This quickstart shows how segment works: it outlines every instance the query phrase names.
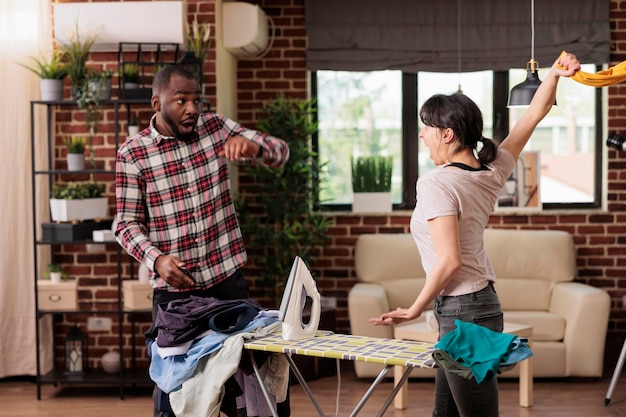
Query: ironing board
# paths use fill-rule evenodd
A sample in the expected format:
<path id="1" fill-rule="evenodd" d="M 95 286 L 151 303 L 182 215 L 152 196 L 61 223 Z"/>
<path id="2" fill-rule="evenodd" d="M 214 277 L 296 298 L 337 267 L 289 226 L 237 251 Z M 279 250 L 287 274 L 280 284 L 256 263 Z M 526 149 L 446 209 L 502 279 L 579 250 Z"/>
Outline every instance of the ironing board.
<path id="1" fill-rule="evenodd" d="M 355 407 L 350 416 L 356 416 L 379 384 L 385 377 L 390 370 L 396 366 L 406 367 L 405 372 L 395 386 L 376 417 L 382 417 L 402 386 L 406 383 L 413 368 L 420 367 L 434 368 L 436 364 L 432 358 L 433 343 L 329 333 L 331 332 L 318 332 L 315 337 L 296 341 L 289 341 L 283 340 L 280 333 L 276 333 L 244 342 L 244 349 L 248 350 L 254 371 L 264 395 L 270 405 L 274 417 L 278 417 L 262 380 L 261 375 L 251 351 L 264 351 L 284 354 L 295 376 L 316 409 L 320 417 L 326 417 L 290 355 L 294 354 L 308 356 L 385 364 L 384 367 Z"/>

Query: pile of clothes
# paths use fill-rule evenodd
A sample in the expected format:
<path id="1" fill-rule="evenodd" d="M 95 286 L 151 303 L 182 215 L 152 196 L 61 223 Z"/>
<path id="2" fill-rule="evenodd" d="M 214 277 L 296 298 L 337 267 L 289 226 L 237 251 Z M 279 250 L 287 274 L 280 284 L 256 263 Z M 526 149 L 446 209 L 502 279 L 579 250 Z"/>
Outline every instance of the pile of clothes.
<path id="1" fill-rule="evenodd" d="M 527 343 L 527 339 L 520 338 L 514 335 L 495 332 L 485 327 L 471 323 L 455 320 L 456 329 L 444 335 L 436 344 L 433 353 L 433 358 L 438 365 L 447 371 L 455 373 L 469 379 L 474 378 L 478 384 L 492 378 L 497 374 L 512 368 L 518 363 L 534 355 Z"/>
<path id="2" fill-rule="evenodd" d="M 271 415 L 271 411 L 253 374 L 241 370 L 242 352 L 244 340 L 269 334 L 281 329 L 277 311 L 264 309 L 253 299 L 227 300 L 192 296 L 187 299 L 170 301 L 166 308 L 159 308 L 155 322 L 157 333 L 156 340 L 149 344 L 151 360 L 149 371 L 151 378 L 162 391 L 168 393 L 172 409 L 176 415 L 191 417 L 219 416 L 221 406 L 229 389 L 236 385 L 235 391 L 237 408 L 247 410 L 247 414 L 255 416 Z M 285 400 L 288 384 L 288 364 L 282 355 L 269 355 L 265 362 L 267 384 L 277 403 Z M 232 384 L 233 378 L 238 384 Z"/>

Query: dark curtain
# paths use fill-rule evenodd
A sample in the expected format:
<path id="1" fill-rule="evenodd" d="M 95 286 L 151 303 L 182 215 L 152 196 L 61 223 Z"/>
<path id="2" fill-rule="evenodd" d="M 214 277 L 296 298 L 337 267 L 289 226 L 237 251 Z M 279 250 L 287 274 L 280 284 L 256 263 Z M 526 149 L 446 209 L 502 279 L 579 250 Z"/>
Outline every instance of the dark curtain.
<path id="1" fill-rule="evenodd" d="M 447 72 L 489 70 L 507 70 L 511 68 L 524 68 L 532 55 L 531 20 L 531 0 L 509 0 L 438 0 L 306 0 L 307 64 L 308 70 L 357 70 L 362 71 L 391 69 L 409 71 L 432 71 Z M 542 68 L 550 66 L 562 50 L 576 54 L 581 62 L 600 64 L 609 62 L 610 40 L 609 11 L 610 2 L 606 0 L 535 0 L 534 23 L 534 57 Z"/>

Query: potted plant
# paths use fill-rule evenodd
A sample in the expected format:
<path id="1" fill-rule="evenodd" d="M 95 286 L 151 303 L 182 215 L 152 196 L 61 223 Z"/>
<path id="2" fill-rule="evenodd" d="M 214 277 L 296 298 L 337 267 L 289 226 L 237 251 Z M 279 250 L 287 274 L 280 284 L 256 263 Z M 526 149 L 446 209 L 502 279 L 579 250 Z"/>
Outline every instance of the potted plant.
<path id="1" fill-rule="evenodd" d="M 69 279 L 69 275 L 64 271 L 61 265 L 53 263 L 47 264 L 47 270 L 45 275 L 50 277 L 52 283 L 59 283 L 62 281 L 66 281 Z"/>
<path id="2" fill-rule="evenodd" d="M 392 210 L 391 190 L 392 180 L 393 160 L 391 156 L 361 156 L 356 158 L 351 158 L 352 188 L 353 186 L 353 212 L 357 213 L 368 212 L 387 212 Z"/>
<path id="3" fill-rule="evenodd" d="M 63 80 L 68 75 L 68 71 L 64 63 L 65 54 L 59 50 L 54 50 L 48 58 L 43 54 L 38 57 L 30 57 L 34 65 L 30 65 L 19 63 L 18 64 L 37 75 L 40 79 L 40 96 L 42 101 L 60 101 L 63 97 Z"/>
<path id="4" fill-rule="evenodd" d="M 51 220 L 57 222 L 78 221 L 94 219 L 101 219 L 107 217 L 108 199 L 102 196 L 104 192 L 105 188 L 104 184 L 92 183 L 74 183 L 70 182 L 66 185 L 54 185 L 50 202 Z"/>
<path id="5" fill-rule="evenodd" d="M 140 76 L 139 67 L 136 63 L 123 63 L 121 71 L 121 81 L 124 89 L 135 89 L 139 87 L 140 80 Z"/>
<path id="6" fill-rule="evenodd" d="M 209 23 L 199 24 L 196 17 L 193 22 L 191 28 L 187 23 L 185 24 L 186 40 L 186 47 L 187 51 L 192 53 L 202 64 L 206 59 L 211 46 L 211 28 Z"/>
<path id="7" fill-rule="evenodd" d="M 102 116 L 102 101 L 111 99 L 111 86 L 113 74 L 112 70 L 104 70 L 100 71 L 92 69 L 84 71 L 86 75 L 84 88 L 79 89 L 75 98 L 79 109 L 85 110 L 85 119 L 88 129 L 88 136 L 87 141 L 89 149 L 90 164 L 92 168 L 96 168 L 93 146 L 93 136 L 95 136 L 98 130 L 98 126 Z"/>
<path id="8" fill-rule="evenodd" d="M 135 117 L 134 117 L 128 121 L 128 136 L 131 137 L 135 135 L 139 132 L 139 128 L 140 122 L 139 118 Z"/>
<path id="9" fill-rule="evenodd" d="M 65 42 L 60 44 L 60 49 L 65 55 L 66 66 L 71 85 L 71 94 L 75 100 L 81 90 L 85 88 L 86 80 L 86 63 L 89 57 L 90 50 L 98 36 L 94 34 L 81 34 L 77 23 L 74 34 Z"/>
<path id="10" fill-rule="evenodd" d="M 87 139 L 85 136 L 69 136 L 64 138 L 64 142 L 67 152 L 67 165 L 68 171 L 79 171 L 84 170 L 85 166 L 85 151 Z"/>
<path id="11" fill-rule="evenodd" d="M 317 128 L 317 124 L 313 121 L 314 101 L 280 97 L 268 103 L 262 110 L 266 115 L 259 120 L 258 129 L 286 140 L 290 150 L 290 158 L 282 168 L 270 168 L 259 165 L 248 165 L 244 168 L 251 177 L 254 185 L 254 197 L 241 193 L 235 201 L 242 231 L 246 239 L 246 246 L 251 255 L 251 267 L 258 268 L 262 290 L 277 308 L 294 259 L 297 254 L 307 263 L 314 260 L 315 252 L 321 248 L 327 238 L 326 232 L 332 223 L 318 208 L 318 192 L 323 182 L 322 165 L 318 160 L 316 152 L 312 150 L 310 138 Z"/>
<path id="12" fill-rule="evenodd" d="M 105 69 L 101 70 L 93 69 L 88 69 L 86 75 L 87 86 L 86 91 L 93 96 L 93 100 L 99 102 L 111 100 L 112 82 L 114 71 Z"/>

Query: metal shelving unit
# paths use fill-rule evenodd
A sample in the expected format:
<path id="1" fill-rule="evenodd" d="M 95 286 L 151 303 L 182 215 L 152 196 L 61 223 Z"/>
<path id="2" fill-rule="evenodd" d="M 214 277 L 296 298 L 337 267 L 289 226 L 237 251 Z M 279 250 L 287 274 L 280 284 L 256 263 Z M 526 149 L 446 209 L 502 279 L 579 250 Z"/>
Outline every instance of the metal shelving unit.
<path id="1" fill-rule="evenodd" d="M 54 148 L 54 134 L 52 130 L 52 124 L 55 108 L 69 108 L 77 106 L 75 101 L 32 101 L 30 110 L 31 114 L 31 141 L 32 211 L 34 258 L 33 268 L 35 293 L 36 323 L 37 400 L 41 400 L 41 385 L 46 384 L 62 384 L 75 385 L 79 384 L 118 385 L 120 390 L 120 399 L 124 398 L 125 387 L 141 384 L 151 384 L 146 370 L 136 370 L 135 365 L 135 338 L 132 334 L 132 369 L 124 369 L 124 334 L 123 326 L 125 314 L 130 317 L 134 328 L 135 314 L 146 314 L 141 311 L 128 311 L 123 309 L 122 288 L 123 273 L 122 264 L 122 249 L 117 243 L 117 310 L 43 310 L 39 308 L 39 294 L 38 287 L 39 271 L 38 246 L 43 245 L 51 246 L 52 258 L 54 260 L 54 246 L 66 244 L 78 245 L 95 244 L 109 244 L 113 242 L 95 242 L 91 240 L 85 240 L 69 242 L 63 241 L 42 240 L 41 224 L 49 219 L 38 219 L 37 176 L 48 176 L 47 186 L 51 191 L 56 178 L 63 175 L 79 176 L 89 178 L 96 176 L 110 175 L 113 179 L 116 171 L 103 169 L 86 169 L 82 171 L 70 171 L 54 169 L 54 156 L 51 152 Z M 117 321 L 118 346 L 120 355 L 120 374 L 111 375 L 97 369 L 88 369 L 82 374 L 68 374 L 55 365 L 50 372 L 43 374 L 41 369 L 40 334 L 41 319 L 46 316 L 89 315 L 92 314 L 114 316 Z M 38 153 L 36 137 L 36 108 L 44 107 L 46 111 L 47 161 L 45 167 L 37 167 Z M 101 105 L 112 107 L 115 115 L 114 122 L 117 127 L 115 134 L 115 149 L 120 145 L 120 112 L 126 107 L 126 120 L 130 120 L 130 109 L 133 104 L 148 105 L 143 99 L 108 100 Z M 53 353 L 55 350 L 55 337 L 53 324 Z"/>

